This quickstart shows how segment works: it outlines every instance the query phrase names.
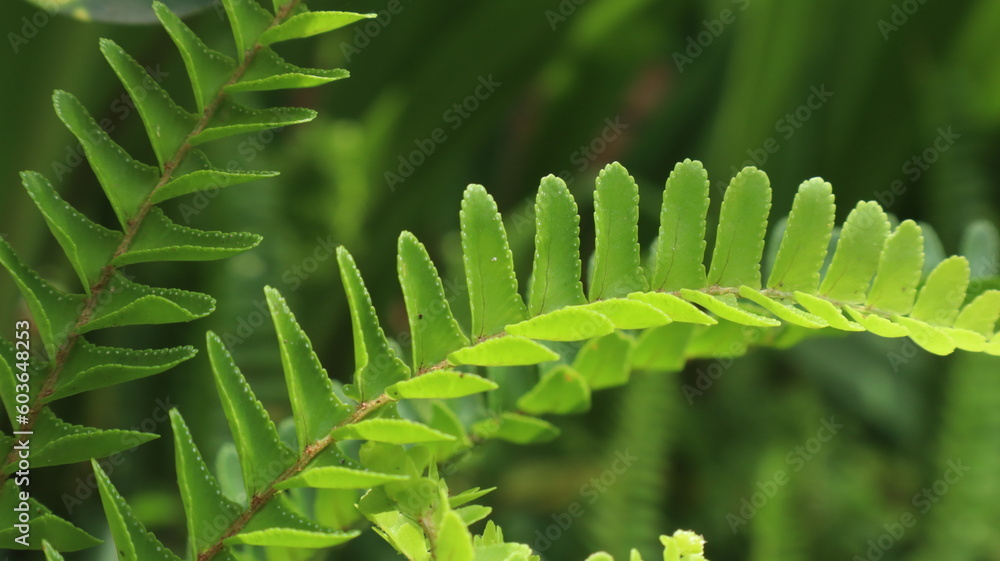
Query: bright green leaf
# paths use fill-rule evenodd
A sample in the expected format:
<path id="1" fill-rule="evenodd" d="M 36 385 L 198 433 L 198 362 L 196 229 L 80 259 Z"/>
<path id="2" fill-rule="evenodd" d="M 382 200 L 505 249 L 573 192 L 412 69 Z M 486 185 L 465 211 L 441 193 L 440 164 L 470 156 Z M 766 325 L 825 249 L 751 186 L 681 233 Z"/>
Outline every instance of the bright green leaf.
<path id="1" fill-rule="evenodd" d="M 221 339 L 210 331 L 206 337 L 207 350 L 216 386 L 231 433 L 235 442 L 241 468 L 245 494 L 250 497 L 264 492 L 272 482 L 295 461 L 295 453 L 280 441 L 274 423 L 252 391 Z"/>
<path id="2" fill-rule="evenodd" d="M 323 489 L 366 489 L 394 481 L 404 481 L 410 478 L 404 475 L 400 475 L 380 473 L 368 470 L 356 469 L 340 466 L 327 466 L 308 469 L 297 475 L 283 481 L 275 487 L 279 489 L 284 489 L 300 487 L 307 487 Z"/>
<path id="3" fill-rule="evenodd" d="M 220 105 L 211 123 L 198 133 L 187 140 L 194 146 L 196 146 L 212 141 L 236 135 L 242 135 L 304 123 L 313 120 L 318 113 L 310 109 L 300 108 L 272 108 L 256 110 L 237 104 L 227 97 Z"/>
<path id="4" fill-rule="evenodd" d="M 926 280 L 918 295 L 910 317 L 936 326 L 947 327 L 952 326 L 959 313 L 959 308 L 965 299 L 970 277 L 970 265 L 964 257 L 954 256 L 941 262 L 931 273 Z"/>
<path id="5" fill-rule="evenodd" d="M 394 419 L 380 418 L 363 420 L 359 422 L 341 427 L 333 431 L 332 436 L 340 440 L 366 440 L 398 444 L 405 444 L 454 440 L 453 436 L 433 429 L 427 426 L 404 419 Z"/>
<path id="6" fill-rule="evenodd" d="M 963 308 L 954 323 L 954 327 L 979 333 L 988 337 L 992 336 L 995 332 L 997 322 L 1000 317 L 1000 290 L 988 290 L 979 295 L 970 303 Z"/>
<path id="7" fill-rule="evenodd" d="M 630 371 L 630 355 L 633 344 L 632 340 L 621 333 L 617 332 L 591 340 L 585 343 L 578 353 L 572 367 L 586 379 L 591 389 L 600 389 L 622 385 L 628 382 Z"/>
<path id="8" fill-rule="evenodd" d="M 251 52 L 258 39 L 262 34 L 275 20 L 274 16 L 265 9 L 255 0 L 222 0 L 225 10 L 230 22 L 241 63 L 247 54 Z"/>
<path id="9" fill-rule="evenodd" d="M 161 261 L 200 261 L 221 259 L 244 252 L 257 246 L 263 238 L 259 235 L 250 233 L 228 233 L 203 231 L 178 225 L 169 219 L 158 207 L 154 207 L 144 220 L 143 225 L 126 252 L 116 257 L 111 263 L 118 266 L 139 263 Z"/>
<path id="10" fill-rule="evenodd" d="M 795 292 L 794 295 L 796 301 L 812 314 L 821 318 L 829 323 L 830 327 L 846 331 L 863 331 L 866 329 L 857 323 L 847 320 L 837 306 L 827 300 L 802 292 Z"/>
<path id="11" fill-rule="evenodd" d="M 308 37 L 332 31 L 364 19 L 374 18 L 376 14 L 362 14 L 349 12 L 324 11 L 303 13 L 293 16 L 282 23 L 266 30 L 259 36 L 259 44 L 268 45 L 283 41 Z"/>
<path id="12" fill-rule="evenodd" d="M 581 277 L 579 213 L 576 202 L 562 179 L 551 175 L 542 179 L 535 201 L 535 217 L 536 223 L 535 248 L 531 281 L 529 285 L 529 309 L 531 317 L 549 313 L 561 308 L 586 303 Z M 572 323 L 560 321 L 546 324 L 543 330 L 560 334 L 556 323 Z M 526 333 L 514 333 L 530 336 Z M 570 339 L 552 339 L 557 340 L 574 340 Z M 541 336 L 535 338 L 548 339 Z"/>
<path id="13" fill-rule="evenodd" d="M 886 241 L 880 257 L 878 269 L 866 302 L 866 307 L 901 314 L 907 314 L 912 310 L 918 285 L 922 276 L 924 256 L 924 240 L 919 226 L 911 220 L 906 220 L 899 225 Z"/>
<path id="14" fill-rule="evenodd" d="M 109 39 L 101 39 L 100 44 L 101 51 L 125 87 L 142 119 L 161 169 L 169 162 L 175 163 L 188 134 L 198 126 L 199 116 L 186 112 L 176 104 L 158 82 L 140 65 L 119 46 Z"/>
<path id="15" fill-rule="evenodd" d="M 116 326 L 186 322 L 206 316 L 214 311 L 215 299 L 203 294 L 168 288 L 157 288 L 135 283 L 127 279 L 122 273 L 117 272 L 104 290 L 108 297 L 99 299 L 86 323 L 77 329 L 81 333 Z"/>
<path id="16" fill-rule="evenodd" d="M 561 308 L 506 327 L 506 331 L 511 335 L 520 336 L 538 340 L 557 341 L 575 341 L 588 339 L 615 331 L 615 326 L 608 317 L 597 312 L 578 306 Z"/>
<path id="17" fill-rule="evenodd" d="M 559 355 L 543 345 L 539 343 L 523 337 L 509 335 L 485 340 L 471 347 L 467 347 L 451 353 L 447 357 L 448 361 L 458 365 L 465 364 L 481 366 L 499 366 L 530 365 L 558 359 Z"/>
<path id="18" fill-rule="evenodd" d="M 644 293 L 640 292 L 627 295 L 630 299 L 634 299 L 650 305 L 664 313 L 674 322 L 694 323 L 705 325 L 713 325 L 719 322 L 710 316 L 709 316 L 690 303 L 672 294 L 656 292 L 652 293 Z"/>
<path id="19" fill-rule="evenodd" d="M 465 191 L 460 214 L 463 255 L 472 319 L 472 338 L 477 339 L 501 332 L 506 325 L 527 319 L 527 311 L 518 292 L 518 286 L 505 230 L 495 202 L 481 185 L 470 185 Z"/>
<path id="20" fill-rule="evenodd" d="M 327 70 L 308 68 L 303 68 L 290 64 L 285 61 L 271 49 L 265 47 L 259 51 L 239 81 L 228 85 L 223 89 L 227 93 L 231 93 L 255 91 L 269 91 L 313 87 L 349 77 L 349 72 L 343 69 L 335 69 Z"/>
<path id="21" fill-rule="evenodd" d="M 794 200 L 768 281 L 767 287 L 789 292 L 802 291 L 809 293 L 815 292 L 819 284 L 820 271 L 828 251 L 828 247 L 834 226 L 835 210 L 834 198 L 831 185 L 819 178 L 814 178 L 801 183 Z"/>
<path id="22" fill-rule="evenodd" d="M 103 268 L 107 265 L 122 239 L 120 232 L 110 230 L 98 225 L 61 199 L 55 189 L 45 177 L 35 172 L 22 172 L 21 176 L 23 185 L 43 215 L 52 233 L 59 243 L 75 270 L 88 294 L 92 285 L 97 283 L 101 276 Z"/>
<path id="23" fill-rule="evenodd" d="M 737 304 L 734 296 L 730 295 L 714 296 L 698 291 L 686 289 L 681 289 L 681 296 L 690 301 L 704 307 L 721 318 L 743 325 L 761 327 L 773 327 L 780 326 L 781 322 L 775 319 L 759 315 L 740 308 Z"/>
<path id="24" fill-rule="evenodd" d="M 498 387 L 495 382 L 472 374 L 450 370 L 435 370 L 405 381 L 399 382 L 387 388 L 386 393 L 395 399 L 446 399 L 460 397 L 493 390 Z"/>
<path id="25" fill-rule="evenodd" d="M 537 384 L 528 392 L 520 397 L 517 402 L 518 409 L 527 413 L 537 415 L 549 413 L 562 414 L 582 413 L 590 409 L 590 390 L 584 377 L 568 365 L 560 365 L 545 372 Z"/>
<path id="26" fill-rule="evenodd" d="M 208 48 L 177 15 L 161 2 L 153 2 L 153 8 L 158 18 L 179 49 L 194 90 L 194 95 L 199 112 L 203 111 L 212 101 L 236 70 L 236 62 L 228 56 Z"/>
<path id="27" fill-rule="evenodd" d="M 409 368 L 396 355 L 394 350 L 390 347 L 381 327 L 369 294 L 359 271 L 351 255 L 343 247 L 337 247 L 337 259 L 350 309 L 353 330 L 355 369 L 354 381 L 359 392 L 360 401 L 367 401 L 375 398 L 382 394 L 388 386 L 407 379 L 410 374 Z"/>
<path id="28" fill-rule="evenodd" d="M 709 205 L 709 180 L 701 162 L 686 159 L 676 165 L 667 180 L 661 210 L 655 269 L 650 283 L 652 288 L 659 291 L 673 291 L 682 288 L 702 288 L 705 284 L 706 276 L 704 263 L 706 224 L 706 218 Z"/>
<path id="29" fill-rule="evenodd" d="M 145 201 L 159 181 L 160 175 L 156 168 L 137 162 L 127 152 L 114 142 L 90 115 L 80 101 L 67 92 L 57 90 L 53 96 L 53 102 L 58 116 L 74 136 L 79 140 L 92 167 L 114 210 L 123 229 L 129 227 L 130 221 L 137 217 Z"/>
<path id="30" fill-rule="evenodd" d="M 464 522 L 458 514 L 452 511 L 445 513 L 436 534 L 433 548 L 435 561 L 472 561 L 475 555 L 473 550 L 472 537 Z"/>
<path id="31" fill-rule="evenodd" d="M 102 430 L 67 423 L 56 417 L 48 407 L 42 409 L 33 430 L 31 456 L 31 467 L 42 467 L 71 464 L 91 459 L 101 458 L 124 451 L 159 437 L 155 434 L 123 430 Z"/>
<path id="32" fill-rule="evenodd" d="M 855 209 L 851 211 L 842 229 L 833 258 L 827 270 L 819 289 L 820 294 L 826 297 L 848 303 L 861 303 L 865 301 L 865 297 L 873 276 L 876 272 L 885 241 L 889 234 L 890 226 L 887 215 L 876 202 L 859 202 Z"/>
<path id="33" fill-rule="evenodd" d="M 130 508 L 112 484 L 103 470 L 94 459 L 91 463 L 96 476 L 102 503 L 120 561 L 182 561 L 150 533 L 135 516 Z"/>
<path id="34" fill-rule="evenodd" d="M 399 236 L 398 249 L 398 272 L 405 302 L 412 336 L 413 372 L 420 372 L 443 361 L 448 354 L 467 345 L 469 341 L 452 315 L 440 278 L 423 245 L 410 232 L 404 232 Z"/>
<path id="35" fill-rule="evenodd" d="M 595 197 L 595 249 L 594 266 L 589 289 L 589 300 L 594 301 L 608 298 L 623 297 L 632 292 L 647 290 L 647 286 L 640 263 L 640 249 L 638 241 L 638 186 L 622 165 L 614 163 L 605 167 L 598 176 Z"/>
<path id="36" fill-rule="evenodd" d="M 771 190 L 768 177 L 763 171 L 750 167 L 744 169 L 734 177 L 726 191 L 720 213 L 719 224 L 710 269 L 707 276 L 706 284 L 733 287 L 744 285 L 759 289 L 761 283 L 760 264 L 763 253 L 768 214 L 771 204 Z"/>
<path id="37" fill-rule="evenodd" d="M 291 401 L 299 449 L 303 450 L 312 443 L 323 438 L 340 422 L 348 416 L 348 409 L 334 393 L 332 381 L 320 363 L 307 336 L 299 325 L 284 299 L 277 290 L 266 286 L 265 293 L 277 334 L 281 350 L 282 364 L 289 396 Z"/>
<path id="38" fill-rule="evenodd" d="M 617 329 L 643 329 L 665 325 L 671 322 L 671 318 L 656 307 L 636 299 L 626 298 L 613 298 L 590 303 L 581 309 L 589 310 L 596 312 L 608 318 Z"/>
<path id="39" fill-rule="evenodd" d="M 812 329 L 820 329 L 830 325 L 822 318 L 803 311 L 789 304 L 775 300 L 762 293 L 747 286 L 741 286 L 739 292 L 741 296 L 759 305 L 780 319 L 792 324 Z"/>

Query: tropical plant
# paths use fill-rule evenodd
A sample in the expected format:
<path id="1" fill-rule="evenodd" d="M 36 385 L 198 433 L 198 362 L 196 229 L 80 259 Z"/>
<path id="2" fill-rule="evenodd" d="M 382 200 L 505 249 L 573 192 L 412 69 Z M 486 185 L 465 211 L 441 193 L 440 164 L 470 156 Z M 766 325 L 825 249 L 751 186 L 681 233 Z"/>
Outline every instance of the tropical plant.
<path id="1" fill-rule="evenodd" d="M 508 543 L 492 521 L 475 536 L 469 526 L 490 516 L 490 508 L 473 503 L 491 489 L 450 490 L 448 480 L 459 460 L 484 441 L 543 442 L 557 437 L 558 429 L 539 415 L 580 413 L 590 408 L 592 391 L 627 384 L 633 370 L 676 372 L 690 359 L 738 356 L 753 346 L 789 347 L 807 338 L 853 331 L 908 338 L 933 354 L 950 354 L 954 349 L 1000 355 L 1000 291 L 970 285 L 970 262 L 959 256 L 928 263 L 923 229 L 910 219 L 896 224 L 876 202 L 859 203 L 836 229 L 832 187 L 819 178 L 802 182 L 788 218 L 779 222 L 768 252 L 764 252 L 772 189 L 764 172 L 747 167 L 732 179 L 723 199 L 711 259 L 705 267 L 709 182 L 701 163 L 685 159 L 674 168 L 663 192 L 658 236 L 644 253 L 639 236 L 639 187 L 621 164 L 608 165 L 596 179 L 593 254 L 584 275 L 577 204 L 563 180 L 551 176 L 542 179 L 534 206 L 535 246 L 531 276 L 522 297 L 503 221 L 493 198 L 479 185 L 468 186 L 461 204 L 461 243 L 466 286 L 449 296 L 425 247 L 407 231 L 398 240 L 397 265 L 410 331 L 392 341 L 385 335 L 360 272 L 348 250 L 338 247 L 337 258 L 354 328 L 354 383 L 343 385 L 328 375 L 283 297 L 273 287 L 264 290 L 278 339 L 292 419 L 275 424 L 250 387 L 220 336 L 209 332 L 206 343 L 214 380 L 233 439 L 210 468 L 179 410 L 171 410 L 178 482 L 187 522 L 189 559 L 298 559 L 297 549 L 327 549 L 358 536 L 362 517 L 397 551 L 413 561 L 536 560 L 539 556 L 526 544 Z M 23 293 L 48 360 L 34 361 L 27 349 L 4 343 L 0 382 L 12 427 L 32 434 L 31 468 L 91 459 L 118 556 L 131 561 L 179 559 L 146 530 L 94 458 L 136 445 L 156 435 L 83 428 L 60 422 L 46 405 L 56 399 L 163 371 L 194 354 L 191 348 L 156 351 L 109 350 L 87 343 L 81 335 L 98 328 L 192 320 L 212 311 L 208 296 L 136 285 L 118 268 L 150 261 L 212 259 L 250 249 L 259 237 L 195 232 L 172 223 L 155 205 L 169 198 L 259 177 L 213 169 L 193 146 L 216 138 L 309 120 L 305 110 L 254 111 L 234 104 L 229 93 L 317 85 L 344 73 L 297 69 L 280 60 L 267 45 L 332 29 L 364 16 L 306 10 L 297 2 L 276 1 L 271 15 L 249 0 L 226 0 L 241 62 L 211 51 L 160 4 L 155 11 L 184 54 L 200 114 L 186 114 L 113 43 L 101 47 L 140 109 L 160 167 L 140 165 L 112 142 L 69 94 L 56 93 L 57 112 L 84 147 L 121 224 L 121 232 L 101 228 L 61 201 L 43 176 L 26 172 L 24 181 L 85 287 L 83 296 L 60 292 L 19 261 L 5 241 L 0 255 Z M 50 560 L 96 541 L 16 490 L 18 434 L 4 442 L 9 448 L 0 517 L 16 512 L 20 500 L 30 505 L 33 532 Z M 665 561 L 703 559 L 703 541 L 690 531 L 662 537 Z M 467 298 L 470 321 L 459 321 L 451 311 L 461 295 Z M 595 553 L 591 561 L 610 561 L 608 553 Z M 16 536 L 16 517 L 3 537 Z"/>

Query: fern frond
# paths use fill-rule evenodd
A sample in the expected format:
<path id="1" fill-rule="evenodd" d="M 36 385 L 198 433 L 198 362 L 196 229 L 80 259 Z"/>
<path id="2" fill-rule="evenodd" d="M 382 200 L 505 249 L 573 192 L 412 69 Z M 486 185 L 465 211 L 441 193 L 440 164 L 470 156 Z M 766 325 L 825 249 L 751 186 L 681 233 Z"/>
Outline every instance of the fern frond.
<path id="1" fill-rule="evenodd" d="M 477 488 L 451 496 L 441 468 L 476 442 L 493 439 L 529 444 L 554 439 L 559 429 L 535 415 L 578 413 L 589 409 L 592 391 L 627 384 L 633 369 L 680 370 L 688 358 L 742 355 L 753 345 L 788 346 L 810 333 L 868 330 L 883 336 L 908 336 L 931 352 L 946 353 L 958 348 L 997 354 L 1000 291 L 985 291 L 965 305 L 969 266 L 961 256 L 942 260 L 923 281 L 924 243 L 920 226 L 908 220 L 893 229 L 877 203 L 861 203 L 850 213 L 827 271 L 823 271 L 834 215 L 831 186 L 818 178 L 802 183 L 765 284 L 760 270 L 771 194 L 767 175 L 751 167 L 735 176 L 725 197 L 709 268 L 703 265 L 707 178 L 699 163 L 688 160 L 677 165 L 667 182 L 650 283 L 641 265 L 638 235 L 638 187 L 622 166 L 613 163 L 598 176 L 595 215 L 597 241 L 587 300 L 582 287 L 576 205 L 564 184 L 553 176 L 543 179 L 536 202 L 536 249 L 527 307 L 521 299 L 503 224 L 492 198 L 478 185 L 469 186 L 462 203 L 461 220 L 464 260 L 470 300 L 470 322 L 464 326 L 453 315 L 435 267 L 422 243 L 406 231 L 399 238 L 397 267 L 412 334 L 412 361 L 408 368 L 387 341 L 362 278 L 347 250 L 336 252 L 354 328 L 356 369 L 350 387 L 330 380 L 284 299 L 272 288 L 265 291 L 276 329 L 295 430 L 296 450 L 281 444 L 274 426 L 216 335 L 208 335 L 209 356 L 239 458 L 247 500 L 239 505 L 227 499 L 205 465 L 178 413 L 173 413 L 179 478 L 187 510 L 192 554 L 198 561 L 232 556 L 234 545 L 321 547 L 355 536 L 277 513 L 276 508 L 308 513 L 309 495 L 285 491 L 364 489 L 357 507 L 392 546 L 411 560 L 497 558 L 526 561 L 533 558 L 526 546 L 504 543 L 499 529 L 491 525 L 478 537 L 467 529 L 490 510 L 467 502 L 482 495 Z M 516 399 L 517 412 L 485 405 L 476 394 L 500 387 L 490 374 L 502 367 L 540 364 L 538 383 Z M 703 559 L 702 541 L 691 533 L 661 539 L 667 559 Z M 224 514 L 228 523 L 208 536 L 194 534 L 204 521 Z M 102 486 L 110 519 L 124 513 L 112 488 Z M 354 494 L 324 495 L 335 511 L 352 507 Z M 143 534 L 135 529 L 122 539 L 137 541 Z M 611 560 L 605 552 L 590 559 Z M 341 444 L 361 440 L 360 448 Z"/>
<path id="2" fill-rule="evenodd" d="M 345 70 L 308 70 L 286 63 L 268 45 L 325 32 L 370 16 L 341 12 L 311 12 L 298 0 L 276 2 L 273 14 L 252 0 L 226 1 L 239 56 L 234 59 L 210 49 L 163 3 L 154 3 L 154 11 L 181 52 L 193 87 L 197 111 L 187 111 L 115 42 L 101 40 L 100 50 L 132 99 L 144 125 L 156 161 L 154 165 L 144 164 L 116 143 L 73 95 L 59 90 L 52 96 L 56 114 L 78 141 L 117 218 L 119 230 L 100 227 L 64 201 L 44 175 L 24 171 L 22 182 L 81 281 L 81 293 L 61 291 L 44 280 L 18 258 L 8 240 L 0 240 L 0 262 L 11 274 L 30 311 L 39 341 L 31 361 L 7 362 L 16 355 L 6 339 L 0 345 L 5 355 L 0 361 L 0 386 L 13 430 L 31 435 L 34 468 L 98 458 L 134 447 L 156 435 L 81 427 L 60 421 L 48 407 L 56 399 L 162 372 L 194 356 L 195 349 L 187 346 L 160 350 L 137 350 L 94 346 L 83 337 L 89 332 L 110 327 L 185 322 L 204 317 L 213 311 L 216 303 L 209 295 L 135 284 L 122 270 L 123 266 L 160 261 L 199 261 L 220 259 L 249 250 L 262 240 L 257 234 L 208 232 L 177 225 L 156 204 L 171 198 L 275 175 L 271 172 L 231 172 L 215 168 L 197 146 L 232 135 L 276 128 L 311 120 L 316 112 L 301 108 L 251 109 L 234 100 L 231 93 L 315 86 L 348 76 Z M 69 550 L 89 546 L 95 540 L 72 534 L 67 524 L 45 510 L 43 518 L 59 521 L 40 525 L 34 516 L 32 548 L 39 550 L 46 539 L 54 549 Z M 18 491 L 9 478 L 19 463 L 13 440 L 4 435 L 0 444 L 0 502 L 13 501 Z M 143 537 L 122 549 L 142 558 L 158 548 Z M 130 527 L 125 510 L 114 510 L 115 519 Z M 318 433 L 328 432 L 332 425 L 324 420 L 314 430 Z M 14 398 L 15 391 L 30 398 L 28 403 Z"/>

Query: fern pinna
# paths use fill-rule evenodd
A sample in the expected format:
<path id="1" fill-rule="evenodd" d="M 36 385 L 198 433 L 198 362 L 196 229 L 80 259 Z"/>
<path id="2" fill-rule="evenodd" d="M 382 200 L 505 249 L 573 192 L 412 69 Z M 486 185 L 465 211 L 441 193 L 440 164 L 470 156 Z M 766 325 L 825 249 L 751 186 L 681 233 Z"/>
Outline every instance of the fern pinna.
<path id="1" fill-rule="evenodd" d="M 192 84 L 198 112 L 192 113 L 179 106 L 140 65 L 111 40 L 101 41 L 100 49 L 132 98 L 145 126 L 157 161 L 155 167 L 135 160 L 106 134 L 74 95 L 59 90 L 54 95 L 55 112 L 79 142 L 118 219 L 120 230 L 101 227 L 62 200 L 47 178 L 34 172 L 22 173 L 23 186 L 38 207 L 81 281 L 83 294 L 64 292 L 41 278 L 17 257 L 8 241 L 0 239 L 0 262 L 11 274 L 28 307 L 34 329 L 29 332 L 27 321 L 18 322 L 18 341 L 0 341 L 0 389 L 15 436 L 1 435 L 0 532 L 5 547 L 41 549 L 43 538 L 58 550 L 77 550 L 99 542 L 31 499 L 29 469 L 99 458 L 133 447 L 158 436 L 141 432 L 88 428 L 61 421 L 48 406 L 57 399 L 162 372 L 194 356 L 193 346 L 154 350 L 99 347 L 87 341 L 85 334 L 108 327 L 190 321 L 208 315 L 216 304 L 209 295 L 135 284 L 121 268 L 156 261 L 188 261 L 220 259 L 250 249 L 261 241 L 256 234 L 201 231 L 177 225 L 156 205 L 168 199 L 272 176 L 274 172 L 243 172 L 214 168 L 200 146 L 213 140 L 311 121 L 316 113 L 306 108 L 251 109 L 233 98 L 240 93 L 316 86 L 346 77 L 347 71 L 299 68 L 283 60 L 269 45 L 330 31 L 369 16 L 344 12 L 311 12 L 298 0 L 274 0 L 273 13 L 251 0 L 225 0 L 224 5 L 232 27 L 238 54 L 236 60 L 209 48 L 162 3 L 154 4 L 154 12 L 180 51 Z"/>
<path id="2" fill-rule="evenodd" d="M 1000 310 L 1000 291 L 967 294 L 969 267 L 965 257 L 951 257 L 936 264 L 925 279 L 922 229 L 910 220 L 894 226 L 877 203 L 859 203 L 840 229 L 835 229 L 832 187 L 818 178 L 800 186 L 764 283 L 761 271 L 771 190 L 766 174 L 750 167 L 732 179 L 724 198 L 709 267 L 703 265 L 709 186 L 702 164 L 688 160 L 676 165 L 665 186 L 659 234 L 644 263 L 638 236 L 638 186 L 621 165 L 611 164 L 598 175 L 595 200 L 595 249 L 585 292 L 576 203 L 563 181 L 551 176 L 542 180 L 535 204 L 536 244 L 526 303 L 522 299 L 502 219 L 492 198 L 480 185 L 467 188 L 461 207 L 461 234 L 471 318 L 468 324 L 455 319 L 440 278 L 422 243 L 405 231 L 398 242 L 398 271 L 410 327 L 410 358 L 404 361 L 383 331 L 362 278 L 348 250 L 339 247 L 337 258 L 352 317 L 356 368 L 352 385 L 343 385 L 328 377 L 280 293 L 266 288 L 293 416 L 281 431 L 252 392 L 218 335 L 208 334 L 207 345 L 216 384 L 235 444 L 220 451 L 214 475 L 178 411 L 172 411 L 178 481 L 188 523 L 188 559 L 281 558 L 286 548 L 323 548 L 357 537 L 362 516 L 396 550 L 412 561 L 538 560 L 529 545 L 505 542 L 499 528 L 490 521 L 478 536 L 468 526 L 489 516 L 490 509 L 472 502 L 490 491 L 474 488 L 453 494 L 446 481 L 456 458 L 483 440 L 500 439 L 520 444 L 554 439 L 558 428 L 536 415 L 586 411 L 592 390 L 625 384 L 632 369 L 678 371 L 689 358 L 744 352 L 749 344 L 787 346 L 806 337 L 839 331 L 869 331 L 887 337 L 909 337 L 929 351 L 942 354 L 961 349 L 999 354 L 1000 338 L 995 332 Z M 95 463 L 102 499 L 121 559 L 172 561 L 179 559 L 143 528 L 100 467 Z M 691 532 L 661 537 L 665 560 L 704 560 L 701 538 Z M 520 395 L 486 399 L 515 368 L 536 370 L 534 386 Z M 591 561 L 611 561 L 609 554 L 595 553 Z M 838 237 L 831 258 L 826 259 L 832 236 Z"/>

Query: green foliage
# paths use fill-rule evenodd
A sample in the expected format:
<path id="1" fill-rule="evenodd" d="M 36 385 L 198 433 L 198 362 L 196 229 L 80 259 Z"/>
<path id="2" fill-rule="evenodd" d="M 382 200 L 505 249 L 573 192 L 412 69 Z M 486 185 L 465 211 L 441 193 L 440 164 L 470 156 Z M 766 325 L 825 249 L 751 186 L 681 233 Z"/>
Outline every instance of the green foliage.
<path id="1" fill-rule="evenodd" d="M 188 522 L 191 556 L 199 560 L 237 556 L 241 546 L 320 548 L 352 539 L 359 532 L 328 528 L 299 517 L 322 490 L 360 490 L 330 498 L 341 513 L 355 504 L 383 538 L 410 560 L 533 559 L 528 547 L 503 542 L 499 529 L 491 524 L 477 537 L 469 527 L 491 511 L 470 502 L 483 494 L 475 489 L 452 496 L 440 468 L 478 442 L 494 439 L 526 444 L 549 441 L 559 433 L 554 425 L 533 415 L 582 413 L 590 408 L 592 391 L 627 384 L 633 369 L 678 371 L 688 358 L 744 351 L 751 345 L 777 345 L 839 330 L 871 330 L 882 335 L 905 336 L 935 353 L 959 348 L 996 354 L 996 322 L 1000 314 L 1000 293 L 988 290 L 963 307 L 969 268 L 963 257 L 943 260 L 918 291 L 925 244 L 919 226 L 907 220 L 891 231 L 877 203 L 862 203 L 849 217 L 825 276 L 820 274 L 831 230 L 832 207 L 830 185 L 816 179 L 803 183 L 777 253 L 767 289 L 761 287 L 761 270 L 770 188 L 766 174 L 750 167 L 734 177 L 723 203 L 712 264 L 707 274 L 671 244 L 658 243 L 653 263 L 687 267 L 687 273 L 662 272 L 661 286 L 689 279 L 695 286 L 650 291 L 639 260 L 637 186 L 621 165 L 612 164 L 597 179 L 595 260 L 591 302 L 578 302 L 579 280 L 567 276 L 579 271 L 578 240 L 570 241 L 571 253 L 552 245 L 553 235 L 580 221 L 566 213 L 576 205 L 559 181 L 546 177 L 538 196 L 536 264 L 531 292 L 563 304 L 521 304 L 508 241 L 494 202 L 480 185 L 470 186 L 461 207 L 462 243 L 469 292 L 472 341 L 452 313 L 441 281 L 423 246 L 409 232 L 400 236 L 398 270 L 412 333 L 413 370 L 402 364 L 383 332 L 364 282 L 347 250 L 339 247 L 337 254 L 355 334 L 354 385 L 342 387 L 327 375 L 307 337 L 277 289 L 265 289 L 278 340 L 297 441 L 296 452 L 281 443 L 277 430 L 216 335 L 208 335 L 209 356 L 239 460 L 246 495 L 239 503 L 227 497 L 205 463 L 179 413 L 172 411 L 178 477 Z M 669 232 L 674 208 L 701 209 L 709 206 L 700 163 L 685 161 L 670 178 L 660 232 Z M 484 401 L 483 393 L 505 388 L 498 368 L 540 364 L 538 382 L 517 397 L 515 410 L 499 399 Z M 120 498 L 106 480 L 101 489 L 109 518 L 123 520 L 115 538 L 139 545 L 147 534 L 129 521 Z M 701 538 L 681 531 L 662 541 L 665 560 L 704 560 Z M 962 295 L 938 296 L 945 281 Z M 642 489 L 629 487 L 620 493 L 641 499 Z M 208 520 L 227 520 L 206 533 Z M 641 416 L 627 430 L 641 430 Z M 551 341 L 580 341 L 568 347 Z M 605 552 L 589 559 L 611 560 Z"/>
<path id="2" fill-rule="evenodd" d="M 261 243 L 257 234 L 209 232 L 175 224 L 157 204 L 171 198 L 272 176 L 273 172 L 234 172 L 213 167 L 199 145 L 240 133 L 268 130 L 311 120 L 316 112 L 298 108 L 251 109 L 229 95 L 237 92 L 314 86 L 347 76 L 345 71 L 313 71 L 288 64 L 266 45 L 328 31 L 368 16 L 341 12 L 311 12 L 297 1 L 278 3 L 274 14 L 248 1 L 226 3 L 236 41 L 240 62 L 208 48 L 164 3 L 154 3 L 153 10 L 181 52 L 193 87 L 198 112 L 188 112 L 115 42 L 101 40 L 101 52 L 129 94 L 144 125 L 156 165 L 142 163 L 117 144 L 77 98 L 62 90 L 52 96 L 56 114 L 78 141 L 119 222 L 117 230 L 102 227 L 64 201 L 47 178 L 36 172 L 22 172 L 22 182 L 81 282 L 76 292 L 46 281 L 18 258 L 8 240 L 0 240 L 0 262 L 13 278 L 31 313 L 35 347 L 28 349 L 26 337 L 19 337 L 16 348 L 6 340 L 1 341 L 0 386 L 12 429 L 31 435 L 31 467 L 39 468 L 91 460 L 131 449 L 158 436 L 138 431 L 104 430 L 72 424 L 59 419 L 50 407 L 55 400 L 159 373 L 193 357 L 196 349 L 189 346 L 149 350 L 98 346 L 86 339 L 89 333 L 113 327 L 188 322 L 212 313 L 216 300 L 205 294 L 139 284 L 122 268 L 143 263 L 216 260 L 247 251 Z M 172 558 L 147 534 L 137 531 L 135 520 L 105 479 L 99 477 L 115 536 L 125 559 Z M 251 423 L 236 435 L 254 442 L 254 458 L 274 457 L 279 462 L 294 455 L 260 429 L 262 420 L 246 414 L 260 404 L 243 402 L 237 395 L 242 380 L 237 370 L 218 382 L 230 417 Z M 97 542 L 32 500 L 32 548 L 41 550 L 44 540 L 57 550 L 76 550 Z M 20 492 L 12 481 L 19 462 L 14 440 L 3 434 L 0 446 L 0 501 L 7 505 L 4 516 L 10 516 Z M 314 407 L 333 402 L 327 374 L 320 369 L 314 378 L 299 377 L 291 390 L 309 396 Z M 302 412 L 303 440 L 310 434 L 327 433 L 338 419 L 336 407 L 322 413 Z M 204 513 L 199 502 L 219 495 L 218 488 L 201 488 L 202 478 L 187 478 L 185 500 L 189 515 Z M 202 465 L 178 416 L 174 416 L 179 454 L 178 465 Z M 106 5 L 80 1 L 62 7 L 79 17 L 99 16 Z M 252 472 L 246 490 L 251 495 L 267 477 Z M 211 354 L 215 364 L 224 357 L 216 347 Z M 303 344 L 293 331 L 288 346 Z M 206 520 L 194 516 L 192 529 Z M 5 541 L 20 549 L 25 544 Z M 117 13 L 131 19 L 128 10 Z M 194 2 L 176 3 L 191 8 Z"/>

